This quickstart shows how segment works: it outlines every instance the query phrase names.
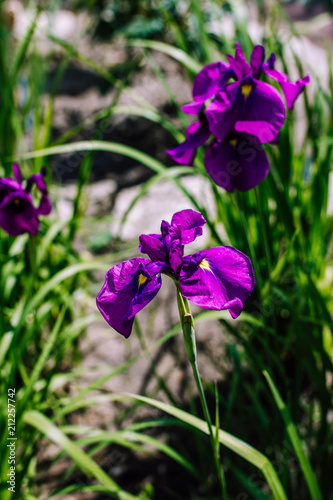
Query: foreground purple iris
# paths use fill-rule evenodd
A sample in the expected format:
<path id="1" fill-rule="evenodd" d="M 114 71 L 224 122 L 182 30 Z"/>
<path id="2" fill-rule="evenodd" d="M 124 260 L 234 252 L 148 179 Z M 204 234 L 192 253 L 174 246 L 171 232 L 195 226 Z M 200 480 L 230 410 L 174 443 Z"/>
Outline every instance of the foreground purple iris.
<path id="1" fill-rule="evenodd" d="M 200 213 L 189 209 L 174 214 L 170 223 L 162 221 L 160 234 L 140 235 L 139 251 L 148 255 L 151 259 L 137 258 L 115 265 L 107 272 L 105 282 L 97 297 L 97 307 L 109 325 L 127 338 L 131 333 L 134 316 L 154 298 L 161 286 L 161 273 L 170 276 L 179 287 L 183 297 L 204 308 L 219 310 L 228 309 L 233 318 L 238 317 L 254 287 L 255 281 L 250 259 L 239 251 L 231 247 L 224 246 L 201 251 L 188 256 L 183 255 L 184 245 L 192 242 L 202 234 L 202 228 L 206 221 Z"/>
<path id="2" fill-rule="evenodd" d="M 293 108 L 295 100 L 309 81 L 309 76 L 295 82 L 290 82 L 288 76 L 275 69 L 275 57 L 273 53 L 265 63 L 265 48 L 259 45 L 254 47 L 249 64 L 243 55 L 240 45 L 236 43 L 236 56 L 227 55 L 229 64 L 220 62 L 209 64 L 200 71 L 194 80 L 193 93 L 194 102 L 183 107 L 184 112 L 199 116 L 199 120 L 188 127 L 185 141 L 174 149 L 167 151 L 175 162 L 187 165 L 192 164 L 197 148 L 205 143 L 212 134 L 213 138 L 207 149 L 204 162 L 207 171 L 214 182 L 230 192 L 235 190 L 246 191 L 260 183 L 268 173 L 268 160 L 261 145 L 269 142 L 276 143 L 285 119 L 285 107 L 281 96 L 273 86 L 259 80 L 262 72 L 279 82 L 289 109 Z M 229 84 L 230 79 L 236 80 Z"/>
<path id="3" fill-rule="evenodd" d="M 45 174 L 44 168 L 41 173 L 33 175 L 27 180 L 25 190 L 22 186 L 23 180 L 21 172 L 17 164 L 13 164 L 13 172 L 16 180 L 9 178 L 0 178 L 0 225 L 10 236 L 16 236 L 27 232 L 31 234 L 36 234 L 39 226 L 39 215 L 48 215 L 51 211 L 51 205 L 48 197 L 46 185 L 44 180 Z M 38 208 L 35 208 L 32 201 L 31 191 L 34 184 L 41 194 L 41 196 Z"/>

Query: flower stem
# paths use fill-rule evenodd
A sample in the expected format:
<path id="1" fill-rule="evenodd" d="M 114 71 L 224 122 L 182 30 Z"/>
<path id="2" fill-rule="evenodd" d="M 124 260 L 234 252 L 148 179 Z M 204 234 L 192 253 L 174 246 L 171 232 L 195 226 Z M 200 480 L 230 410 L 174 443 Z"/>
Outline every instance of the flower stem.
<path id="1" fill-rule="evenodd" d="M 208 427 L 210 439 L 213 451 L 215 465 L 222 493 L 222 499 L 227 500 L 226 484 L 223 470 L 221 466 L 220 459 L 219 446 L 215 439 L 210 415 L 199 372 L 196 357 L 196 346 L 194 326 L 193 318 L 190 311 L 190 307 L 187 299 L 182 296 L 179 286 L 177 286 L 177 299 L 180 316 L 183 332 L 185 347 L 192 369 L 195 381 L 198 391 L 202 408 Z"/>

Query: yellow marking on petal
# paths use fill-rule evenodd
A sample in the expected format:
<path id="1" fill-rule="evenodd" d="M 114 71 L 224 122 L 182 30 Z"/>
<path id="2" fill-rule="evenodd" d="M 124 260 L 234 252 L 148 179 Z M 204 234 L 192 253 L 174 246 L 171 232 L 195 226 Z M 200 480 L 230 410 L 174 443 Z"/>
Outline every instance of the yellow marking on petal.
<path id="1" fill-rule="evenodd" d="M 237 139 L 232 139 L 228 142 L 235 148 L 236 148 L 237 144 Z"/>
<path id="2" fill-rule="evenodd" d="M 14 200 L 14 204 L 18 205 L 20 203 L 20 199 L 18 198 L 14 198 L 13 202 Z"/>
<path id="3" fill-rule="evenodd" d="M 138 278 L 138 285 L 139 287 L 143 285 L 146 282 L 147 278 L 147 277 L 142 274 L 140 274 Z"/>
<path id="4" fill-rule="evenodd" d="M 245 84 L 241 86 L 241 90 L 246 100 L 248 98 L 252 90 L 253 86 L 250 84 Z"/>
<path id="5" fill-rule="evenodd" d="M 198 267 L 199 267 L 204 270 L 206 270 L 212 272 L 213 272 L 210 267 L 210 265 L 208 261 L 204 258 L 200 263 Z"/>

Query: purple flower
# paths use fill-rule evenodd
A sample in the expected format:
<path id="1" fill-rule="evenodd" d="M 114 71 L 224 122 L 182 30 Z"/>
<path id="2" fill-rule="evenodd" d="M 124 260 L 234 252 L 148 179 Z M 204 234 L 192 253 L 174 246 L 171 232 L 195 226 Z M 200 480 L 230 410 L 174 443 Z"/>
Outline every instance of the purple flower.
<path id="1" fill-rule="evenodd" d="M 17 164 L 13 164 L 13 172 L 16 180 L 9 178 L 0 178 L 0 225 L 10 236 L 16 236 L 27 232 L 31 234 L 36 234 L 39 226 L 39 216 L 49 214 L 52 208 L 48 197 L 46 185 L 44 180 L 45 170 L 38 174 L 32 175 L 27 181 L 25 189 L 22 187 L 23 181 L 21 172 Z M 41 194 L 40 202 L 38 208 L 34 208 L 30 192 L 34 184 Z"/>
<path id="2" fill-rule="evenodd" d="M 271 143 L 275 145 L 278 141 L 278 135 L 285 119 L 285 109 L 281 96 L 273 86 L 259 80 L 263 72 L 278 81 L 285 96 L 287 107 L 291 110 L 296 99 L 309 81 L 309 76 L 295 82 L 290 82 L 288 76 L 275 69 L 275 56 L 273 52 L 265 63 L 265 48 L 259 45 L 254 47 L 249 64 L 245 59 L 240 46 L 237 42 L 235 57 L 227 55 L 229 64 L 220 62 L 210 64 L 204 67 L 195 78 L 192 92 L 194 101 L 182 107 L 183 112 L 199 116 L 199 120 L 191 124 L 186 131 L 186 140 L 175 148 L 166 152 L 178 163 L 192 165 L 198 147 L 204 144 L 212 133 L 213 139 L 207 149 L 204 162 L 207 172 L 214 181 L 228 191 L 247 191 L 262 181 L 268 173 L 268 161 L 265 153 L 260 144 Z M 229 84 L 230 79 L 236 80 Z"/>
<path id="3" fill-rule="evenodd" d="M 254 276 L 251 263 L 249 258 L 239 251 L 231 247 L 223 246 L 198 252 L 190 256 L 185 257 L 181 270 L 179 280 L 182 295 L 194 303 L 202 307 L 217 310 L 228 309 L 233 318 L 237 318 L 242 311 L 244 304 L 252 291 L 254 287 Z"/>
<path id="4" fill-rule="evenodd" d="M 106 321 L 117 331 L 128 338 L 131 332 L 135 314 L 136 314 L 155 297 L 161 286 L 161 278 L 160 273 L 150 274 L 149 269 L 149 260 L 141 258 L 135 258 L 114 266 L 107 272 L 105 282 L 97 297 L 97 306 Z"/>
<path id="5" fill-rule="evenodd" d="M 184 210 L 173 215 L 170 225 L 167 221 L 162 221 L 160 234 L 141 235 L 139 250 L 149 256 L 151 260 L 140 258 L 135 258 L 112 267 L 107 273 L 105 282 L 97 297 L 97 307 L 109 325 L 127 338 L 130 335 L 135 315 L 156 296 L 161 286 L 161 273 L 170 276 L 180 288 L 182 295 L 201 307 L 219 310 L 228 309 L 233 318 L 238 317 L 254 287 L 255 281 L 251 263 L 248 257 L 232 247 L 220 247 L 197 252 L 190 256 L 183 257 L 184 245 L 193 242 L 196 237 L 202 235 L 202 227 L 205 223 L 203 216 L 198 212 L 191 210 Z"/>
<path id="6" fill-rule="evenodd" d="M 160 261 L 170 265 L 170 273 L 178 277 L 178 272 L 182 262 L 184 245 L 193 242 L 197 236 L 201 236 L 203 231 L 202 228 L 206 222 L 201 213 L 188 209 L 174 214 L 170 224 L 163 220 L 161 226 L 161 235 L 152 234 L 146 235 L 141 235 L 139 239 L 140 240 L 139 251 L 148 255 L 154 261 Z"/>
<path id="7" fill-rule="evenodd" d="M 227 56 L 237 81 L 226 86 L 216 94 L 215 98 L 207 107 L 206 114 L 212 134 L 217 138 L 223 140 L 231 131 L 244 132 L 257 137 L 262 144 L 272 141 L 280 131 L 285 119 L 285 110 L 283 102 L 279 94 L 274 87 L 257 79 L 261 74 L 264 57 L 264 48 L 260 46 L 254 47 L 251 58 L 251 64 L 247 63 L 238 42 L 236 45 L 236 57 Z"/>
<path id="8" fill-rule="evenodd" d="M 226 87 L 225 91 L 219 92 L 215 98 L 207 107 L 206 114 L 212 134 L 217 138 L 223 140 L 231 131 L 244 132 L 257 137 L 261 144 L 264 144 L 271 141 L 276 137 L 283 125 L 285 118 L 285 110 L 283 102 L 279 94 L 275 88 L 265 83 L 255 79 L 250 75 L 238 82 L 232 83 Z"/>

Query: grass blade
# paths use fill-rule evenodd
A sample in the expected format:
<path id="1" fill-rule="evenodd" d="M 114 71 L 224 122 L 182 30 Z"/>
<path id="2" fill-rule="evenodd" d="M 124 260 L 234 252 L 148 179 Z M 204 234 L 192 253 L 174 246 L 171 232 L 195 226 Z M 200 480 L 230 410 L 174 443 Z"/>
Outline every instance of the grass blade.
<path id="1" fill-rule="evenodd" d="M 166 167 L 160 162 L 154 159 L 150 156 L 138 150 L 131 147 L 116 143 L 104 141 L 86 141 L 74 142 L 69 144 L 51 147 L 30 152 L 20 155 L 19 159 L 22 160 L 44 157 L 60 154 L 72 153 L 82 151 L 104 151 L 123 155 L 134 159 L 145 165 L 157 173 L 162 173 Z"/>
<path id="2" fill-rule="evenodd" d="M 219 442 L 261 470 L 267 481 L 276 500 L 287 500 L 286 494 L 278 477 L 271 463 L 266 456 L 251 446 L 239 439 L 220 429 L 219 432 Z M 181 420 L 191 426 L 207 434 L 208 430 L 206 422 L 184 411 L 153 399 L 128 393 L 124 393 L 124 395 L 155 407 Z M 213 431 L 216 432 L 215 426 L 213 426 Z"/>
<path id="3" fill-rule="evenodd" d="M 288 435 L 292 444 L 305 477 L 310 492 L 311 500 L 323 500 L 316 478 L 310 463 L 304 451 L 303 445 L 298 435 L 297 429 L 295 425 L 292 421 L 287 407 L 281 397 L 275 385 L 267 371 L 262 372 L 266 379 L 274 399 L 284 421 Z"/>
<path id="4" fill-rule="evenodd" d="M 23 419 L 25 423 L 35 428 L 47 436 L 51 440 L 65 450 L 66 452 L 85 474 L 95 477 L 105 488 L 119 500 L 133 500 L 137 498 L 121 489 L 98 465 L 59 429 L 46 417 L 42 414 L 36 411 L 29 411 L 24 414 Z"/>

